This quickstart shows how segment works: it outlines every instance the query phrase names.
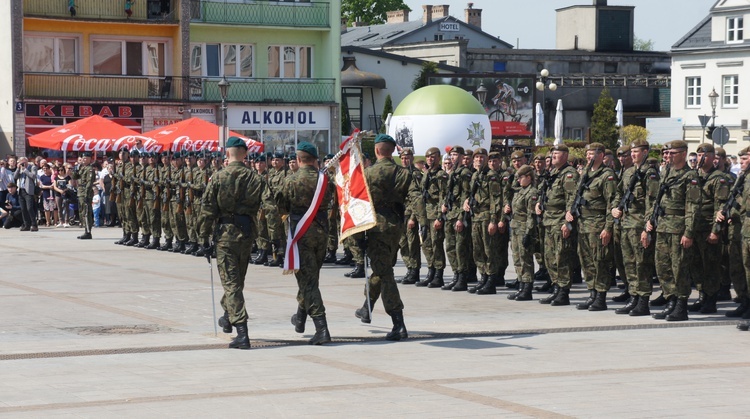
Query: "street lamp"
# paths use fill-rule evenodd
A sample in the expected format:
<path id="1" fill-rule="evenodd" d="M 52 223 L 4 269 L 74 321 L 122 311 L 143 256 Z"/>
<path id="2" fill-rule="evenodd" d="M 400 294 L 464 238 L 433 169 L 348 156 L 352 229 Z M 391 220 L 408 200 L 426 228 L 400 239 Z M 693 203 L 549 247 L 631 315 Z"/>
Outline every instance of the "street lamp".
<path id="1" fill-rule="evenodd" d="M 712 109 L 711 124 L 707 131 L 707 135 L 712 138 L 712 145 L 714 142 L 712 135 L 714 131 L 715 127 L 716 110 L 717 102 L 719 95 L 715 90 L 715 88 L 712 88 L 712 92 L 708 95 L 710 103 Z"/>
<path id="2" fill-rule="evenodd" d="M 542 107 L 545 118 L 544 121 L 543 132 L 543 137 L 546 136 L 547 115 L 547 109 L 545 95 L 547 88 L 551 91 L 556 91 L 558 87 L 556 83 L 550 81 L 549 77 L 550 75 L 549 71 L 545 68 L 540 71 L 540 80 L 536 82 L 536 87 L 542 94 Z"/>
<path id="3" fill-rule="evenodd" d="M 218 85 L 222 102 L 221 106 L 222 112 L 222 152 L 226 154 L 226 142 L 228 134 L 227 119 L 227 106 L 226 102 L 228 95 L 228 91 L 230 84 L 227 80 L 224 75 Z"/>
<path id="4" fill-rule="evenodd" d="M 481 81 L 479 86 L 476 90 L 475 93 L 478 100 L 483 107 L 485 103 L 488 91 Z"/>

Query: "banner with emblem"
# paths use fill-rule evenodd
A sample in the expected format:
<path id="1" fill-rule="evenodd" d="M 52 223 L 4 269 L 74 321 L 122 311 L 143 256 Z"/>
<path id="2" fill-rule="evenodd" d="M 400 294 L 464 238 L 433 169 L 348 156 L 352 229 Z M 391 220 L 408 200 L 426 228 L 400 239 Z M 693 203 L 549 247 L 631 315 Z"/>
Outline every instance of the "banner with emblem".
<path id="1" fill-rule="evenodd" d="M 364 176 L 363 158 L 360 144 L 364 133 L 356 130 L 340 145 L 340 150 L 328 164 L 325 168 L 335 166 L 335 180 L 337 191 L 339 207 L 341 217 L 339 241 L 343 241 L 347 237 L 374 227 L 376 223 L 375 211 L 369 189 Z"/>

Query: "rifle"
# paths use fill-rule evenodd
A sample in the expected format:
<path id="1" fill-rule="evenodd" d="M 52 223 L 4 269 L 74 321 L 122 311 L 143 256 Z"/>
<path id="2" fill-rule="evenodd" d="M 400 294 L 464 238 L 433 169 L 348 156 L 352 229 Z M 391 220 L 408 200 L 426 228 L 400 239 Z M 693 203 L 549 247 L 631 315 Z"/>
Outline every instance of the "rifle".
<path id="1" fill-rule="evenodd" d="M 136 181 L 135 172 L 135 165 L 133 165 L 133 175 L 131 179 L 131 183 L 130 188 L 131 192 L 130 197 L 128 204 L 129 207 L 135 207 L 136 205 L 136 190 L 135 185 Z"/>
<path id="2" fill-rule="evenodd" d="M 169 184 L 171 175 L 171 164 L 166 167 L 167 174 L 162 179 L 165 187 L 162 193 L 162 204 L 161 208 L 163 213 L 168 213 L 170 208 L 169 208 L 171 196 L 171 189 Z"/>
<path id="3" fill-rule="evenodd" d="M 185 205 L 185 214 L 187 215 L 191 215 L 192 211 L 192 203 L 194 195 L 193 192 L 192 185 L 193 177 L 192 170 L 189 166 L 185 166 L 190 169 L 190 177 L 191 181 L 187 183 L 187 193 Z"/>
<path id="4" fill-rule="evenodd" d="M 544 211 L 545 211 L 548 198 L 547 196 L 547 192 L 550 186 L 554 181 L 555 178 L 552 177 L 550 171 L 545 169 L 545 172 L 538 177 L 541 181 L 541 188 L 539 192 L 539 205 L 543 215 L 533 214 L 536 218 L 537 225 L 541 225 Z"/>
<path id="5" fill-rule="evenodd" d="M 631 203 L 634 198 L 633 194 L 636 183 L 642 180 L 643 173 L 641 172 L 641 168 L 646 164 L 648 155 L 646 156 L 638 167 L 636 167 L 635 172 L 631 178 L 629 183 L 621 200 L 617 207 L 617 209 L 623 212 L 623 214 L 627 214 Z M 614 224 L 620 224 L 622 216 L 614 219 Z"/>
<path id="6" fill-rule="evenodd" d="M 152 189 L 154 197 L 153 209 L 156 210 L 160 209 L 159 201 L 161 193 L 160 194 L 159 177 L 159 167 L 157 163 L 154 168 L 154 177 Z"/>
<path id="7" fill-rule="evenodd" d="M 667 184 L 666 180 L 668 177 L 671 170 L 671 164 L 667 164 L 664 176 L 660 183 L 659 190 L 655 199 L 652 214 L 649 220 L 648 220 L 652 227 L 652 232 L 647 232 L 647 239 L 648 243 L 651 243 L 653 235 L 651 234 L 656 232 L 658 224 L 658 218 L 664 215 L 664 210 L 661 206 L 661 200 L 666 192 L 672 186 L 669 184 Z"/>
<path id="8" fill-rule="evenodd" d="M 584 188 L 588 187 L 588 183 L 590 179 L 590 171 L 593 165 L 595 159 L 592 158 L 584 170 L 584 172 L 579 181 L 574 201 L 571 207 L 570 212 L 573 217 L 577 219 L 581 216 L 580 208 L 588 204 L 583 197 Z M 568 226 L 571 230 L 573 229 L 572 224 Z"/>
<path id="9" fill-rule="evenodd" d="M 185 192 L 183 186 L 182 188 L 182 183 L 184 183 L 184 165 L 180 170 L 180 181 L 177 185 L 178 191 L 178 203 L 177 212 L 179 213 L 186 212 L 184 209 L 185 196 Z"/>
<path id="10" fill-rule="evenodd" d="M 509 214 L 504 213 L 504 204 L 501 203 L 501 210 L 503 217 L 508 224 L 509 225 L 512 220 L 513 216 L 512 210 Z M 508 191 L 512 191 L 513 184 L 515 176 L 515 173 L 511 173 L 508 177 L 508 184 L 509 182 Z M 512 198 L 511 200 L 508 202 L 512 202 Z"/>
<path id="11" fill-rule="evenodd" d="M 747 171 L 743 171 L 737 179 L 735 184 L 731 190 L 729 198 L 722 207 L 721 211 L 720 211 L 724 219 L 719 225 L 721 229 L 722 239 L 725 245 L 729 242 L 729 233 L 728 224 L 730 215 L 732 210 L 741 207 L 737 201 L 737 197 L 742 195 L 744 191 L 744 185 Z"/>
<path id="12" fill-rule="evenodd" d="M 477 203 L 475 196 L 479 188 L 481 182 L 480 181 L 484 174 L 480 170 L 477 174 L 476 179 L 472 185 L 468 199 L 469 211 L 464 213 L 464 221 L 467 226 L 469 226 L 474 215 L 474 207 Z"/>
<path id="13" fill-rule="evenodd" d="M 112 177 L 114 180 L 110 192 L 110 199 L 112 202 L 121 203 L 121 185 L 119 185 L 121 178 L 121 176 L 117 174 L 115 169 L 115 173 L 113 173 Z"/>
<path id="14" fill-rule="evenodd" d="M 145 180 L 146 168 L 144 167 L 142 171 L 142 175 L 143 179 L 139 179 L 140 186 L 139 191 L 139 198 L 137 202 L 137 208 L 140 212 L 143 208 L 146 192 Z"/>

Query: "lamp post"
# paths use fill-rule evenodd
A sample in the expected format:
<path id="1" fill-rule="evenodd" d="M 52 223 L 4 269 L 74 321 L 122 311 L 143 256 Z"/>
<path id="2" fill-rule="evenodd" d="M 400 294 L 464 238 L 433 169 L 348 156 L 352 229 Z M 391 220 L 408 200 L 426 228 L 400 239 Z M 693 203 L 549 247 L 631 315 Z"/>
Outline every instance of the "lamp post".
<path id="1" fill-rule="evenodd" d="M 709 97 L 710 103 L 712 109 L 711 124 L 708 129 L 707 135 L 712 138 L 712 144 L 714 144 L 713 136 L 712 135 L 714 131 L 715 127 L 716 110 L 717 102 L 719 95 L 715 90 L 715 88 L 713 88 L 711 93 L 707 96 Z"/>
<path id="2" fill-rule="evenodd" d="M 545 95 L 547 88 L 551 91 L 556 91 L 558 87 L 556 83 L 549 81 L 550 72 L 545 68 L 540 71 L 540 78 L 536 85 L 537 90 L 542 91 L 542 108 L 545 118 L 543 129 L 543 137 L 546 137 L 546 126 L 548 118 L 547 117 L 547 109 Z"/>
<path id="3" fill-rule="evenodd" d="M 222 152 L 226 154 L 226 143 L 228 134 L 227 119 L 227 106 L 226 102 L 228 95 L 228 91 L 230 84 L 224 75 L 221 80 L 218 84 L 219 89 L 222 102 L 221 101 L 222 117 Z"/>
<path id="4" fill-rule="evenodd" d="M 484 107 L 488 91 L 481 81 L 480 80 L 480 84 L 478 88 L 476 89 L 475 93 L 476 97 L 482 106 Z"/>

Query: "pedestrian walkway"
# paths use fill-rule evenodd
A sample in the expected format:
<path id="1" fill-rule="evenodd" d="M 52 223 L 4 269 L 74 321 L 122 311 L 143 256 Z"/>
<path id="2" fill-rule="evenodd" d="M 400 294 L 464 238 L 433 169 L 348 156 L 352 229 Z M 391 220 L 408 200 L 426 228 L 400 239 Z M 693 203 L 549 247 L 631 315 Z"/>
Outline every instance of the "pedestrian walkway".
<path id="1" fill-rule="evenodd" d="M 0 249 L 5 263 L 0 280 L 0 418 L 77 417 L 283 417 L 624 417 L 746 417 L 745 391 L 750 385 L 750 332 L 740 332 L 723 314 L 729 306 L 723 302 L 717 315 L 691 315 L 691 321 L 674 323 L 614 314 L 615 302 L 604 312 L 578 311 L 574 305 L 589 295 L 579 283 L 571 294 L 573 306 L 557 307 L 507 300 L 505 288 L 496 295 L 481 296 L 400 285 L 410 338 L 402 343 L 382 340 L 392 326 L 380 303 L 375 306 L 372 325 L 361 324 L 352 314 L 363 302 L 364 281 L 342 277 L 351 268 L 323 267 L 321 286 L 334 343 L 317 348 L 305 344 L 313 332 L 311 323 L 303 336 L 295 333 L 289 319 L 296 309 L 296 281 L 276 268 L 250 266 L 246 293 L 253 350 L 226 350 L 231 335 L 215 334 L 211 300 L 211 274 L 206 259 L 114 245 L 121 230 L 95 228 L 93 241 L 76 241 L 79 229 L 42 229 L 38 232 L 0 231 Z M 216 305 L 222 292 L 215 265 L 213 270 Z M 399 261 L 396 274 L 406 273 Z"/>

